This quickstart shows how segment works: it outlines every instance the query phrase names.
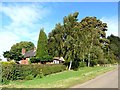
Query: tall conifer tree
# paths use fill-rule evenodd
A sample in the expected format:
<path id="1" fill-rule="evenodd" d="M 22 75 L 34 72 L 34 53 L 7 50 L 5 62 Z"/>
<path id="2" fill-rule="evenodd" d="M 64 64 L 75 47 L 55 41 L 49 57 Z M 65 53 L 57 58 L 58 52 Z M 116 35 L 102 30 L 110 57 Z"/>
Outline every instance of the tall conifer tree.
<path id="1" fill-rule="evenodd" d="M 45 34 L 43 27 L 40 31 L 37 45 L 36 57 L 41 58 L 46 55 L 48 55 L 47 44 L 47 37 L 46 32 Z"/>

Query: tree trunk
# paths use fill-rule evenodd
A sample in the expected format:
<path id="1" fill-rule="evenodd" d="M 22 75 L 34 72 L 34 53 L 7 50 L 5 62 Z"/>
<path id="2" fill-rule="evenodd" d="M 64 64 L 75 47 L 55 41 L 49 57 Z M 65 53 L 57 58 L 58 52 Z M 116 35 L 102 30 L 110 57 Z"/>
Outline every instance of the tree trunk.
<path id="1" fill-rule="evenodd" d="M 89 52 L 88 59 L 88 68 L 90 65 L 90 54 Z"/>
<path id="2" fill-rule="evenodd" d="M 109 55 L 109 46 L 108 48 L 108 57 Z"/>
<path id="3" fill-rule="evenodd" d="M 84 63 L 84 58 L 83 61 Z"/>
<path id="4" fill-rule="evenodd" d="M 85 60 L 84 61 L 85 57 L 83 54 L 83 63 Z"/>
<path id="5" fill-rule="evenodd" d="M 70 61 L 69 70 L 71 69 L 72 61 L 73 60 Z"/>
<path id="6" fill-rule="evenodd" d="M 83 56 L 83 63 L 84 61 L 84 54 Z"/>

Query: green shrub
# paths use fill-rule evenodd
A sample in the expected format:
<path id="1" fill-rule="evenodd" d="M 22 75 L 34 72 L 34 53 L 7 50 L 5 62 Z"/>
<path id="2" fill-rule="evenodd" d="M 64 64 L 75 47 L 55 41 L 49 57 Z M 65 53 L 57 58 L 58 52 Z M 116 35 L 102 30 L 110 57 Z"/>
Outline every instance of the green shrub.
<path id="1" fill-rule="evenodd" d="M 2 84 L 6 85 L 9 84 L 10 80 L 7 80 L 7 78 L 2 78 Z"/>
<path id="2" fill-rule="evenodd" d="M 30 60 L 31 63 L 36 63 L 40 62 L 41 59 L 37 57 L 34 57 L 30 58 Z"/>
<path id="3" fill-rule="evenodd" d="M 49 55 L 46 55 L 40 58 L 38 57 L 34 57 L 30 58 L 30 62 L 32 63 L 36 63 L 46 61 L 52 61 L 53 59 L 53 57 Z"/>
<path id="4" fill-rule="evenodd" d="M 34 79 L 34 76 L 32 74 L 27 76 L 26 75 L 25 80 L 30 80 Z"/>
<path id="5" fill-rule="evenodd" d="M 93 66 L 97 65 L 98 64 L 97 60 L 91 60 L 90 65 Z"/>
<path id="6" fill-rule="evenodd" d="M 15 71 L 14 73 L 15 67 L 14 69 L 15 64 L 13 63 L 7 62 L 3 62 L 1 63 L 2 65 L 2 77 L 5 77 L 3 78 L 2 79 L 6 78 L 4 79 L 6 80 L 14 80 L 14 75 Z M 1 80 L 3 81 L 5 80 Z"/>
<path id="7" fill-rule="evenodd" d="M 79 62 L 79 67 L 85 67 L 86 66 L 86 62 Z"/>
<path id="8" fill-rule="evenodd" d="M 49 61 L 53 60 L 53 57 L 49 55 L 46 55 L 42 57 L 42 60 L 45 61 Z"/>
<path id="9" fill-rule="evenodd" d="M 22 80 L 27 79 L 25 80 L 30 80 L 34 78 L 39 78 L 37 77 L 42 78 L 44 76 L 54 73 L 60 72 L 66 69 L 66 66 L 61 64 L 55 65 L 42 65 L 36 64 L 24 65 L 9 63 L 2 63 L 2 83 L 6 84 L 10 82 L 7 81 L 14 80 Z"/>
<path id="10" fill-rule="evenodd" d="M 40 72 L 40 74 L 37 74 L 36 78 L 43 78 L 44 76 L 42 71 Z M 42 69 L 41 69 L 42 70 Z"/>
<path id="11" fill-rule="evenodd" d="M 77 59 L 76 58 L 72 64 L 71 68 L 76 71 L 78 70 L 79 66 L 79 60 Z"/>
<path id="12" fill-rule="evenodd" d="M 100 61 L 99 59 L 98 64 L 108 64 L 108 62 L 109 64 L 108 59 L 103 59 L 101 60 Z"/>

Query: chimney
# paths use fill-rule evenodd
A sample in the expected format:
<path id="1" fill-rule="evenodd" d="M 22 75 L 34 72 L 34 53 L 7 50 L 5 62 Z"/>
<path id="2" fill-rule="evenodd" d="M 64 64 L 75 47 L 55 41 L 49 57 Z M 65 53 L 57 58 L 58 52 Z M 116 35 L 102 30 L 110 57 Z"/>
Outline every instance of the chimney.
<path id="1" fill-rule="evenodd" d="M 22 54 L 23 56 L 26 52 L 26 49 L 24 48 L 22 48 Z"/>

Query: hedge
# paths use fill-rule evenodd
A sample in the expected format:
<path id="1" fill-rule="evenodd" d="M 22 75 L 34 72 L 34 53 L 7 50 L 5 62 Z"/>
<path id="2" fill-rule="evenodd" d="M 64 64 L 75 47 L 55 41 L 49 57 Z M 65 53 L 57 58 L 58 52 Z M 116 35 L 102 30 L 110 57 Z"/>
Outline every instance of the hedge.
<path id="1" fill-rule="evenodd" d="M 46 55 L 40 58 L 38 57 L 34 57 L 30 58 L 30 62 L 32 63 L 36 63 L 46 61 L 52 61 L 53 59 L 53 57 L 49 55 Z"/>
<path id="2" fill-rule="evenodd" d="M 27 65 L 23 65 L 12 63 L 1 63 L 2 65 L 2 82 L 3 84 L 7 84 L 9 82 L 7 81 L 14 80 L 22 80 L 26 79 L 24 80 L 29 80 L 33 78 L 45 76 L 50 74 L 60 72 L 66 69 L 66 66 L 61 64 L 53 64 L 49 65 L 45 64 L 47 65 L 33 64 Z"/>

